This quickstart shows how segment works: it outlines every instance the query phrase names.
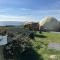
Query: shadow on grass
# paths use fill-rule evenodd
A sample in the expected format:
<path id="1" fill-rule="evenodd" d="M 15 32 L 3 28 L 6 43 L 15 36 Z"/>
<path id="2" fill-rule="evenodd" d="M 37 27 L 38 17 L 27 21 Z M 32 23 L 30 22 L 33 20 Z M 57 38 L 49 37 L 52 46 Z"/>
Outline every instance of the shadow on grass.
<path id="1" fill-rule="evenodd" d="M 22 53 L 20 57 L 21 57 L 21 60 L 43 60 L 42 56 L 37 54 L 34 50 L 30 49 L 28 50 L 26 50 L 26 51 Z"/>
<path id="2" fill-rule="evenodd" d="M 15 51 L 15 55 L 11 57 L 8 57 L 11 55 L 7 55 L 7 56 L 6 60 L 12 59 L 15 60 L 43 60 L 43 59 L 42 55 L 38 54 L 36 51 L 31 48 L 26 50 L 20 54 L 20 50 L 18 48 L 16 53 Z"/>
<path id="3" fill-rule="evenodd" d="M 43 38 L 47 38 L 47 36 L 43 35 L 34 35 L 37 37 Z"/>

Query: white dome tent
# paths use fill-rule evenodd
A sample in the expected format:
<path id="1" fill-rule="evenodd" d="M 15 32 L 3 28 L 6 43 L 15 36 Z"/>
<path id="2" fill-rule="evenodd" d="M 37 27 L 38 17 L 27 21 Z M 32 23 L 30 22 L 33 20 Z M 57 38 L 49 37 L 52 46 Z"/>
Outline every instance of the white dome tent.
<path id="1" fill-rule="evenodd" d="M 44 30 L 46 27 L 47 30 L 54 31 L 58 31 L 59 27 L 59 23 L 57 19 L 53 17 L 47 16 L 48 17 L 44 17 L 39 23 L 40 27 L 43 26 Z"/>

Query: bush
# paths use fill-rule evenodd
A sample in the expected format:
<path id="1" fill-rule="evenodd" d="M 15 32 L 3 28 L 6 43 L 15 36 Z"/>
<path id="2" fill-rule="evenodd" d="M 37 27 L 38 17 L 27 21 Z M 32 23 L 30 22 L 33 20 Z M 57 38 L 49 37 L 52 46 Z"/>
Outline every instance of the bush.
<path id="1" fill-rule="evenodd" d="M 34 33 L 32 33 L 28 36 L 32 39 L 34 39 L 35 36 Z"/>
<path id="2" fill-rule="evenodd" d="M 43 60 L 43 59 L 42 55 L 40 55 L 32 48 L 30 49 L 29 49 L 22 53 L 20 57 L 21 57 L 21 60 Z M 18 60 L 18 59 L 17 58 L 17 60 Z"/>
<path id="3" fill-rule="evenodd" d="M 14 34 L 12 33 L 8 33 L 8 37 L 14 37 Z"/>
<path id="4" fill-rule="evenodd" d="M 0 30 L 0 35 L 6 35 L 7 31 L 6 30 L 2 30 L 1 32 Z"/>

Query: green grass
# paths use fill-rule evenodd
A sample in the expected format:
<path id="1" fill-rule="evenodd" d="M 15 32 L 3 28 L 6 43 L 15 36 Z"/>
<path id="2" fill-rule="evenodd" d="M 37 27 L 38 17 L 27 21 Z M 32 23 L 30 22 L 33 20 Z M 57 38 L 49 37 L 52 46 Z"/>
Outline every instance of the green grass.
<path id="1" fill-rule="evenodd" d="M 60 34 L 58 33 L 52 33 L 44 32 L 41 34 L 39 34 L 38 32 L 35 34 L 42 35 L 46 36 L 46 38 L 44 38 L 36 37 L 36 40 L 41 40 L 39 41 L 43 40 L 41 41 L 52 42 L 59 42 L 60 44 Z"/>
<path id="2" fill-rule="evenodd" d="M 51 42 L 60 43 L 60 34 L 58 33 L 45 32 L 44 31 L 41 35 L 39 32 L 36 32 L 36 35 L 34 40 L 32 41 L 33 47 L 36 51 L 37 53 L 42 55 L 44 60 L 49 60 L 49 56 L 52 55 L 57 55 L 59 60 L 60 60 L 60 51 L 52 50 L 53 49 L 49 50 L 48 47 L 48 43 Z M 42 46 L 43 46 L 43 47 L 42 48 Z"/>
<path id="3" fill-rule="evenodd" d="M 11 27 L 7 26 L 9 27 L 4 26 L 0 26 L 0 30 L 12 29 L 17 28 L 14 26 L 9 26 Z"/>

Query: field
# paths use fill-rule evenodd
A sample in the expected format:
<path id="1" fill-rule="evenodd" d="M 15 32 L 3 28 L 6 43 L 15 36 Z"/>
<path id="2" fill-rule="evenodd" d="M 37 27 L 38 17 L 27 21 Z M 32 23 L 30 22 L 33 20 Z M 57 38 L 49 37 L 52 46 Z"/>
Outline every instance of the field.
<path id="1" fill-rule="evenodd" d="M 39 32 L 36 32 L 35 38 L 32 42 L 34 48 L 38 54 L 41 54 L 44 60 L 50 60 L 49 57 L 51 55 L 55 55 L 59 58 L 57 59 L 60 60 L 60 51 L 59 51 L 52 49 L 48 49 L 48 44 L 49 42 L 54 43 L 60 43 L 60 33 L 47 32 L 43 32 L 41 35 Z"/>

